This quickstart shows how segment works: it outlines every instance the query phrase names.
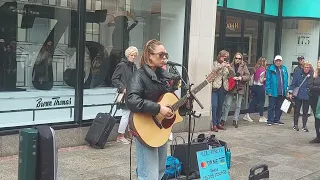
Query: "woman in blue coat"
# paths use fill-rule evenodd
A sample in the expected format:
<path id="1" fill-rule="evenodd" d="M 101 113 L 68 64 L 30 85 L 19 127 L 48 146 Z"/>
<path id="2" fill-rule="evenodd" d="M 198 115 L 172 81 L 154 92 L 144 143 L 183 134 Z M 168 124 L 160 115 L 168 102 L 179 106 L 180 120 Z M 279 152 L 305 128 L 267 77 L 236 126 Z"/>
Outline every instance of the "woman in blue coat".
<path id="1" fill-rule="evenodd" d="M 310 62 L 306 61 L 303 65 L 303 69 L 298 69 L 298 70 L 294 72 L 293 77 L 292 83 L 289 88 L 289 98 L 292 99 L 293 97 L 295 103 L 294 110 L 294 116 L 293 121 L 294 119 L 294 124 L 293 129 L 297 131 L 299 131 L 298 124 L 298 118 L 299 120 L 301 105 L 303 110 L 302 121 L 302 129 L 304 132 L 308 132 L 308 130 L 306 126 L 308 118 L 309 102 L 309 92 L 308 79 L 313 75 L 312 66 Z M 295 88 L 299 88 L 298 93 L 294 98 L 293 92 Z"/>

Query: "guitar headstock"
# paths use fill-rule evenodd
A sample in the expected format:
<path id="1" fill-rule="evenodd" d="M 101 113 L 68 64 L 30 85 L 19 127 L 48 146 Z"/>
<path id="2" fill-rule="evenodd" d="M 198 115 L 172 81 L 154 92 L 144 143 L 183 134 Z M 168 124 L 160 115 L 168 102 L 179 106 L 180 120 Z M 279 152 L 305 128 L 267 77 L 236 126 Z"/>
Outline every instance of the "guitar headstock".
<path id="1" fill-rule="evenodd" d="M 213 81 L 217 74 L 215 71 L 212 71 L 211 73 L 207 75 L 206 79 L 208 83 L 211 83 Z"/>

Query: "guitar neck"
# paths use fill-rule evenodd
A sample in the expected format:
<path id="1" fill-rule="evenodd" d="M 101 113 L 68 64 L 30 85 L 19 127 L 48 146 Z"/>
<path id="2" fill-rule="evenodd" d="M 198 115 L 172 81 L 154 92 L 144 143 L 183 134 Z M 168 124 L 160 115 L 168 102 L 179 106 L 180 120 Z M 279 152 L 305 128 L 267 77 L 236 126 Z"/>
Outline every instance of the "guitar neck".
<path id="1" fill-rule="evenodd" d="M 175 112 L 177 110 L 187 102 L 187 95 L 184 95 L 183 97 L 174 104 L 173 105 L 172 107 Z M 196 94 L 197 93 L 205 87 L 209 82 L 206 80 L 205 80 L 197 86 L 190 91 L 194 94 Z"/>

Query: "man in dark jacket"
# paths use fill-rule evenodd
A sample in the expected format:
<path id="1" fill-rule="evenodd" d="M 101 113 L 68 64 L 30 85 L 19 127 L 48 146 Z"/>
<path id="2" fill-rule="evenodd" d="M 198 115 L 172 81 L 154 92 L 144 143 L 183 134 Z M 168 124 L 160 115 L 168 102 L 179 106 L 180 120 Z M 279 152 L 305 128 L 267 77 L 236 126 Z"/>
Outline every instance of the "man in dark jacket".
<path id="1" fill-rule="evenodd" d="M 138 50 L 136 47 L 130 46 L 125 52 L 125 54 L 126 58 L 123 58 L 119 64 L 117 65 L 112 77 L 112 84 L 117 88 L 119 93 L 121 93 L 125 94 L 128 83 L 133 74 L 133 72 L 138 69 L 137 68 L 134 62 L 134 61 L 138 54 Z M 125 131 L 127 127 L 129 118 L 130 112 L 126 107 L 122 107 L 122 118 L 121 118 L 119 127 L 118 132 L 119 134 L 117 138 L 117 142 L 120 142 L 124 144 L 129 144 L 129 142 L 124 136 Z"/>

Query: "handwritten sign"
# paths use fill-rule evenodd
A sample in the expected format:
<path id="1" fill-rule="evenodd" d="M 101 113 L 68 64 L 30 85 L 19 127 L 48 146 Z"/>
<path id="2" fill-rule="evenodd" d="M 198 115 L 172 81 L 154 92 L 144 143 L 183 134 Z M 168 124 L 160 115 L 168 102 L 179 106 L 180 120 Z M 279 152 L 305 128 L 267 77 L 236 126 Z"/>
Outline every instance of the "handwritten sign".
<path id="1" fill-rule="evenodd" d="M 230 180 L 230 176 L 229 175 L 228 170 L 225 153 L 225 148 L 223 147 L 218 147 L 216 148 L 197 152 L 197 157 L 201 180 Z"/>

